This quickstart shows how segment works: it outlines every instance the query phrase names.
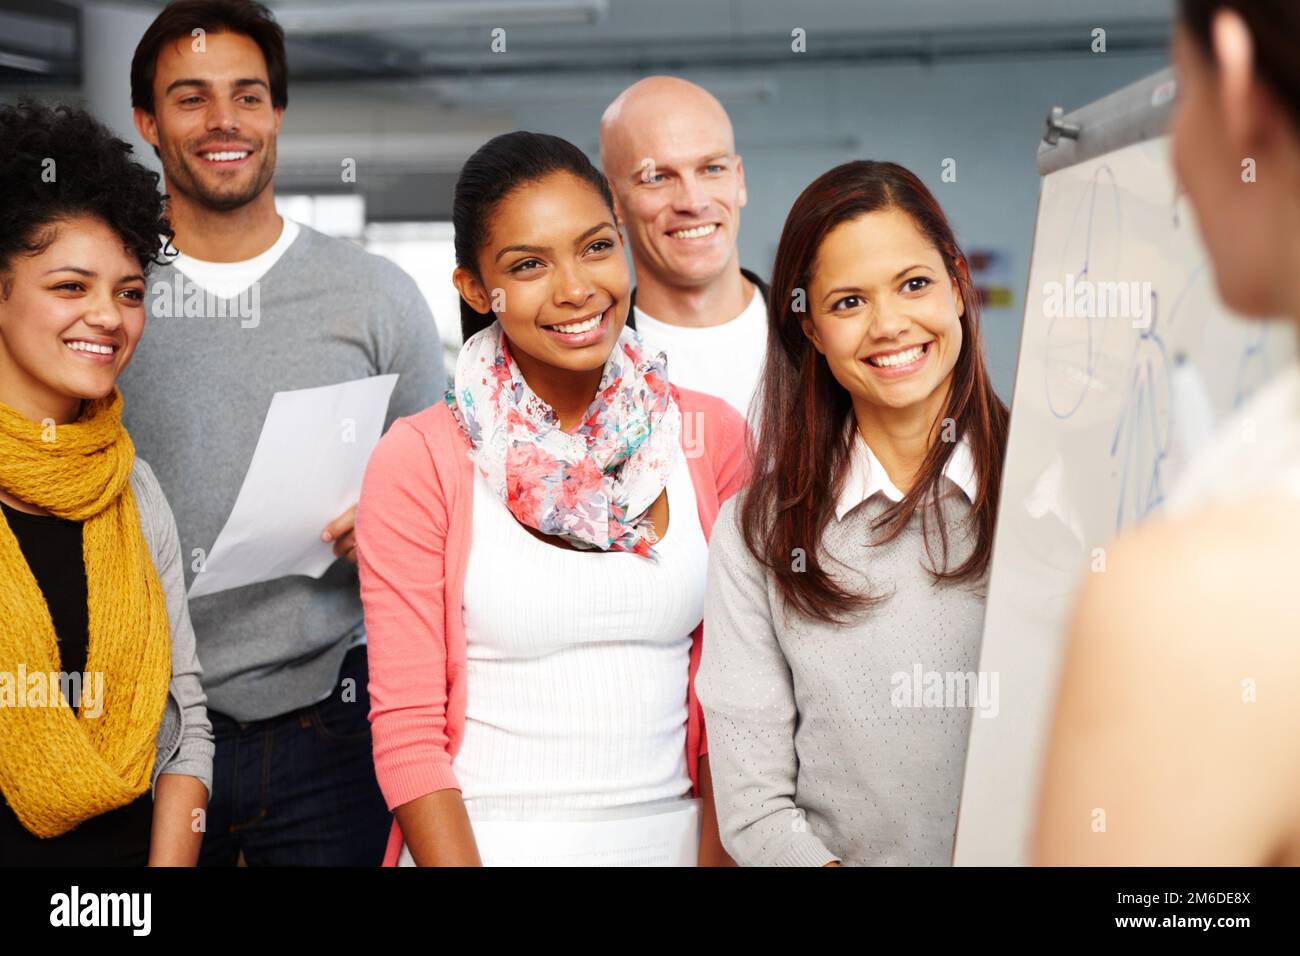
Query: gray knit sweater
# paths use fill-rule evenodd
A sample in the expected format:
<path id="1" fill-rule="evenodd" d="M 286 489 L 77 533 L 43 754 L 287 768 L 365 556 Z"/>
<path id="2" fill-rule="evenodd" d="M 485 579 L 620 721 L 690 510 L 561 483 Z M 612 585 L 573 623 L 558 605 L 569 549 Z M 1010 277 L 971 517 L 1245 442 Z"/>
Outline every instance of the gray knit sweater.
<path id="1" fill-rule="evenodd" d="M 695 686 L 705 714 L 710 764 L 723 846 L 740 865 L 822 865 L 837 858 L 846 865 L 950 865 L 971 709 L 996 716 L 996 683 L 985 682 L 986 697 L 980 701 L 976 675 L 984 607 L 984 584 L 934 584 L 922 565 L 925 557 L 919 517 L 892 543 L 872 548 L 870 522 L 890 504 L 880 493 L 831 523 L 824 536 L 825 551 L 849 565 L 822 562 L 837 580 L 856 591 L 892 595 L 842 628 L 785 616 L 770 576 L 746 549 L 737 523 L 741 494 L 722 507 L 711 537 L 702 660 Z M 969 502 L 955 494 L 945 501 L 952 567 L 970 554 Z"/>
<path id="2" fill-rule="evenodd" d="M 195 639 L 189 615 L 184 582 L 183 565 L 174 518 L 164 494 L 152 470 L 145 461 L 136 457 L 130 477 L 143 534 L 153 560 L 166 600 L 172 640 L 172 674 L 167 701 L 156 739 L 156 756 L 151 781 L 154 788 L 161 773 L 193 776 L 201 780 L 210 793 L 212 788 L 213 740 L 211 724 L 206 712 L 200 665 L 195 652 Z"/>
<path id="3" fill-rule="evenodd" d="M 438 402 L 446 385 L 443 354 L 433 317 L 414 281 L 394 263 L 303 225 L 296 240 L 258 283 L 260 312 L 252 322 L 224 306 L 200 317 L 159 310 L 157 299 L 172 290 L 177 272 L 169 265 L 158 268 L 149 279 L 149 320 L 134 357 L 121 379 L 124 421 L 140 455 L 150 462 L 175 514 L 186 588 L 192 585 L 198 554 L 209 553 L 233 507 L 250 464 L 273 395 L 276 391 L 324 386 L 386 373 L 399 373 L 384 425 Z M 197 598 L 189 603 L 209 709 L 242 721 L 263 719 L 304 707 L 325 697 L 335 685 L 346 649 L 364 630 L 356 568 L 340 558 L 318 579 L 295 575 Z"/>

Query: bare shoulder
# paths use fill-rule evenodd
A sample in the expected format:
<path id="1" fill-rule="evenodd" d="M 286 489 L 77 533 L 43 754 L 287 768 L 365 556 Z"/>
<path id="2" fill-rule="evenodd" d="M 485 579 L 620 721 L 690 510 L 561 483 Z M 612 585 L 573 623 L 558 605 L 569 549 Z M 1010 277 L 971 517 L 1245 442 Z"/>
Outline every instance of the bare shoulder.
<path id="1" fill-rule="evenodd" d="M 1293 498 L 1261 497 L 1246 504 L 1218 505 L 1177 519 L 1153 521 L 1112 544 L 1106 550 L 1103 570 L 1091 574 L 1083 589 L 1076 615 L 1078 623 L 1096 625 L 1080 635 L 1084 639 L 1140 655 L 1145 648 L 1159 647 L 1166 654 L 1188 657 L 1217 653 L 1273 652 L 1278 662 L 1300 667 L 1300 640 L 1295 639 L 1300 617 L 1295 600 L 1300 586 L 1295 560 L 1300 541 L 1300 501 Z"/>
<path id="2" fill-rule="evenodd" d="M 1300 538 L 1300 501 L 1261 497 L 1244 505 L 1218 506 L 1175 519 L 1155 521 L 1114 543 L 1105 553 L 1105 566 L 1086 580 L 1071 623 L 1045 771 L 1038 849 L 1039 862 L 1248 864 L 1274 861 L 1300 847 L 1300 758 L 1293 741 L 1300 724 L 1300 696 L 1291 692 L 1300 678 L 1300 613 L 1296 609 L 1295 547 Z M 1103 835 L 1090 825 L 1101 807 L 1109 814 Z"/>

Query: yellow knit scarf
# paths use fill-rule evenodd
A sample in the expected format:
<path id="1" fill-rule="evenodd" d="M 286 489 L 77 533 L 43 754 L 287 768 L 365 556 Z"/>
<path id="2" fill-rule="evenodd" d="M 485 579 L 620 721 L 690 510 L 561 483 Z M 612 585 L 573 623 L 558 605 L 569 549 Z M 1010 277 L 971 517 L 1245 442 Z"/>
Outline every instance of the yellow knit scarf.
<path id="1" fill-rule="evenodd" d="M 83 522 L 83 551 L 87 584 L 89 636 L 86 672 L 102 674 L 103 706 L 72 711 L 57 692 L 49 706 L 0 700 L 0 790 L 25 828 L 42 838 L 56 836 L 93 817 L 130 803 L 149 787 L 158 732 L 170 682 L 170 631 L 165 596 L 143 534 L 129 478 L 136 452 L 121 422 L 122 396 L 116 387 L 110 397 L 86 402 L 77 422 L 55 426 L 33 422 L 0 402 L 0 488 L 59 517 Z M 0 672 L 17 681 L 22 664 L 28 677 L 60 672 L 58 640 L 47 603 L 6 520 L 0 512 Z"/>

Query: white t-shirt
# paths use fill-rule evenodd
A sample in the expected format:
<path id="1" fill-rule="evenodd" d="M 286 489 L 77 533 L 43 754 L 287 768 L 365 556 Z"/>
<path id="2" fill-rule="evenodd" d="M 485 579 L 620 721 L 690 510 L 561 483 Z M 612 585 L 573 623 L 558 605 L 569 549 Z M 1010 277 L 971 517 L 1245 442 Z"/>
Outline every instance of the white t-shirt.
<path id="1" fill-rule="evenodd" d="M 767 309 L 763 296 L 756 287 L 748 305 L 738 316 L 719 325 L 701 328 L 676 326 L 659 321 L 635 305 L 635 329 L 649 349 L 662 351 L 668 356 L 668 380 L 679 386 L 721 397 L 743 415 L 748 415 L 752 399 L 758 387 L 765 355 L 767 335 Z M 756 409 L 750 426 L 756 421 Z"/>
<path id="2" fill-rule="evenodd" d="M 182 252 L 169 260 L 171 265 L 184 275 L 187 279 L 220 298 L 236 298 L 259 280 L 270 270 L 297 238 L 300 231 L 299 224 L 284 216 L 282 232 L 274 244 L 265 251 L 249 259 L 235 262 L 211 262 L 195 258 Z"/>

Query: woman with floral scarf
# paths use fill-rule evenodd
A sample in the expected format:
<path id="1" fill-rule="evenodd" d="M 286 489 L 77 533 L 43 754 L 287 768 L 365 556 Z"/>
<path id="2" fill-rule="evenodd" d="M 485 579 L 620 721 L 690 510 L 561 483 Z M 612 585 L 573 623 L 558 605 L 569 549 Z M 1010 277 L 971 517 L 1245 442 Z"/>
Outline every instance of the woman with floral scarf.
<path id="1" fill-rule="evenodd" d="M 396 817 L 386 865 L 704 865 L 728 863 L 713 816 L 705 732 L 693 682 L 700 657 L 708 537 L 719 506 L 746 481 L 746 426 L 722 400 L 673 386 L 664 354 L 648 352 L 626 322 L 631 284 L 610 189 L 579 149 L 556 137 L 519 131 L 494 138 L 467 161 L 457 184 L 453 214 L 465 341 L 446 401 L 394 424 L 370 460 L 358 509 L 356 535 L 368 637 L 375 758 L 380 785 Z"/>

